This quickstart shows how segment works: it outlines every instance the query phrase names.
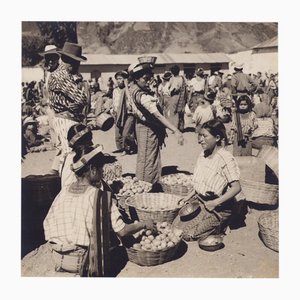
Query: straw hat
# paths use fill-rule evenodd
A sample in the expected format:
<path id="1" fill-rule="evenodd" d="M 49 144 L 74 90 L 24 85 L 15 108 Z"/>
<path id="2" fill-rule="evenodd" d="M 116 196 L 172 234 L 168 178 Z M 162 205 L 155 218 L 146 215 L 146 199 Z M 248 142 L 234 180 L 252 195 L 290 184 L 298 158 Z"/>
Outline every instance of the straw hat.
<path id="1" fill-rule="evenodd" d="M 86 57 L 82 56 L 82 47 L 79 45 L 74 43 L 66 42 L 65 43 L 62 50 L 57 51 L 57 52 L 70 58 L 77 61 L 86 61 L 87 59 Z"/>
<path id="2" fill-rule="evenodd" d="M 239 71 L 243 70 L 243 64 L 239 64 L 235 66 L 234 69 L 234 70 Z"/>
<path id="3" fill-rule="evenodd" d="M 95 145 L 94 147 L 93 145 L 93 150 L 90 152 L 84 155 L 75 163 L 71 164 L 71 169 L 75 172 L 81 169 L 85 166 L 97 155 L 101 153 L 103 154 L 103 146 L 101 145 Z"/>
<path id="4" fill-rule="evenodd" d="M 57 51 L 61 50 L 59 49 L 54 45 L 46 45 L 44 51 L 45 52 L 38 53 L 40 56 L 45 57 L 45 55 L 55 54 L 59 56 L 59 53 Z"/>
<path id="5" fill-rule="evenodd" d="M 168 80 L 172 77 L 172 73 L 170 71 L 166 71 L 162 77 L 162 79 L 167 80 Z"/>

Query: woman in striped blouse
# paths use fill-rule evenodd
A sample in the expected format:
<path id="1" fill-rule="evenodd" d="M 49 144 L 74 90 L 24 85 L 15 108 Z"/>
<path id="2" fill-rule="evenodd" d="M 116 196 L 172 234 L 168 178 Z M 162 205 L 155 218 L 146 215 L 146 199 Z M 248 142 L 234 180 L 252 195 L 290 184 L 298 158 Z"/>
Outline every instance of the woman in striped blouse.
<path id="1" fill-rule="evenodd" d="M 227 138 L 225 128 L 221 121 L 214 119 L 203 124 L 199 134 L 199 143 L 203 146 L 199 156 L 194 170 L 193 181 L 194 190 L 182 200 L 188 203 L 194 201 L 199 201 L 202 208 L 201 212 L 196 217 L 189 221 L 185 222 L 180 221 L 180 216 L 175 219 L 174 225 L 182 229 L 186 240 L 203 238 L 211 234 L 220 233 L 228 223 L 230 219 L 236 201 L 235 197 L 240 193 L 241 189 L 239 180 L 240 174 L 238 165 L 231 153 L 224 149 L 222 144 L 227 143 Z"/>

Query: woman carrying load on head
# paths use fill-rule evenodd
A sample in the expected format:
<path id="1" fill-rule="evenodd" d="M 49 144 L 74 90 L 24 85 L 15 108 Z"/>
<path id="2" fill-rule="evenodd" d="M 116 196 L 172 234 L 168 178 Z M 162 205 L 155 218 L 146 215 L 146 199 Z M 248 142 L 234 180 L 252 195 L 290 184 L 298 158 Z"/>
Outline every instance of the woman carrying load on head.
<path id="1" fill-rule="evenodd" d="M 182 221 L 178 215 L 175 219 L 173 225 L 183 230 L 183 235 L 186 240 L 195 240 L 200 238 L 204 238 L 212 234 L 218 234 L 225 230 L 233 214 L 233 210 L 237 201 L 235 197 L 240 193 L 241 189 L 240 182 L 240 173 L 238 165 L 231 153 L 224 149 L 224 145 L 227 141 L 226 131 L 223 123 L 217 119 L 213 119 L 203 124 L 199 133 L 199 142 L 201 145 L 201 150 L 193 174 L 193 189 L 189 195 L 182 199 L 183 202 L 190 203 L 197 200 L 201 208 L 200 213 L 192 219 L 188 221 Z M 239 199 L 243 199 L 241 194 Z"/>
<path id="2" fill-rule="evenodd" d="M 153 229 L 154 225 L 152 220 L 143 221 L 130 224 L 125 224 L 119 211 L 112 198 L 112 194 L 106 190 L 105 184 L 102 180 L 103 167 L 105 163 L 106 156 L 101 152 L 102 148 L 95 146 L 89 146 L 77 150 L 73 160 L 72 168 L 77 177 L 77 181 L 68 186 L 64 186 L 53 202 L 44 221 L 44 230 L 47 243 L 41 246 L 34 254 L 24 258 L 22 272 L 24 276 L 38 276 L 34 272 L 38 273 L 42 276 L 57 276 L 57 272 L 63 272 L 62 276 L 72 273 L 74 275 L 97 277 L 100 276 L 110 276 L 110 269 L 112 262 L 110 249 L 118 239 L 110 234 L 114 231 L 118 237 L 122 237 L 131 235 L 143 229 Z M 42 270 L 45 272 L 41 275 Z"/>
<path id="3" fill-rule="evenodd" d="M 153 64 L 149 63 L 138 63 L 140 64 L 131 65 L 128 70 L 132 80 L 129 90 L 132 107 L 136 120 L 136 133 L 138 150 L 137 157 L 136 177 L 139 179 L 153 184 L 158 182 L 161 175 L 161 164 L 160 149 L 164 141 L 167 127 L 176 136 L 179 144 L 183 144 L 183 136 L 181 132 L 164 117 L 161 111 L 161 108 L 158 103 L 158 98 L 151 95 L 149 84 L 153 75 Z"/>

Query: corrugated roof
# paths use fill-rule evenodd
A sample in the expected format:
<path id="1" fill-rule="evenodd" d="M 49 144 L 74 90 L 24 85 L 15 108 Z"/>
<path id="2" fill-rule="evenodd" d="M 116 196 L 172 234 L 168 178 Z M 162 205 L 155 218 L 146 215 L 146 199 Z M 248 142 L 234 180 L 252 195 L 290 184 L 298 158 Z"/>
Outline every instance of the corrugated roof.
<path id="1" fill-rule="evenodd" d="M 161 53 L 153 53 L 151 54 L 129 55 L 123 55 L 91 54 L 85 54 L 88 60 L 81 63 L 83 65 L 107 65 L 111 64 L 116 65 L 128 65 L 132 63 L 137 62 L 138 57 L 145 56 L 157 56 L 156 64 L 184 63 L 224 63 L 232 61 L 226 54 L 222 53 L 185 53 L 181 54 Z"/>
<path id="2" fill-rule="evenodd" d="M 265 48 L 278 47 L 278 37 L 276 36 L 272 38 L 257 45 L 252 48 L 252 49 Z"/>

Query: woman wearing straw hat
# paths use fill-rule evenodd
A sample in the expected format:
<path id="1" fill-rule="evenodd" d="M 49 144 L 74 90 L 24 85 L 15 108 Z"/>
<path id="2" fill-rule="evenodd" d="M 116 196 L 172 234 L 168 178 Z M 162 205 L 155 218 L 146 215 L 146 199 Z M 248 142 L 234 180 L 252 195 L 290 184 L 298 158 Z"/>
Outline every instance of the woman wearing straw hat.
<path id="1" fill-rule="evenodd" d="M 136 176 L 139 179 L 153 184 L 158 182 L 161 175 L 161 165 L 160 148 L 164 142 L 166 128 L 176 135 L 179 144 L 183 143 L 183 134 L 163 116 L 161 112 L 161 108 L 158 105 L 158 99 L 151 95 L 149 84 L 153 75 L 152 71 L 153 67 L 153 63 L 138 63 L 130 66 L 128 70 L 130 75 L 133 79 L 133 82 L 130 87 L 130 93 L 132 101 L 132 108 L 137 120 L 136 123 L 136 131 L 138 151 L 137 159 Z"/>
<path id="2" fill-rule="evenodd" d="M 77 151 L 73 159 L 72 168 L 76 175 L 78 180 L 69 186 L 64 186 L 52 204 L 44 221 L 44 228 L 46 243 L 37 250 L 34 255 L 30 254 L 23 259 L 22 266 L 22 276 L 59 276 L 59 271 L 64 276 L 76 275 L 96 277 L 111 275 L 111 256 L 110 247 L 118 240 L 112 234 L 112 229 L 120 237 L 129 236 L 143 229 L 154 229 L 154 222 L 150 220 L 128 224 L 125 224 L 119 211 L 112 199 L 112 195 L 106 188 L 106 184 L 102 180 L 103 167 L 106 159 L 101 147 L 93 146 L 88 146 Z"/>

